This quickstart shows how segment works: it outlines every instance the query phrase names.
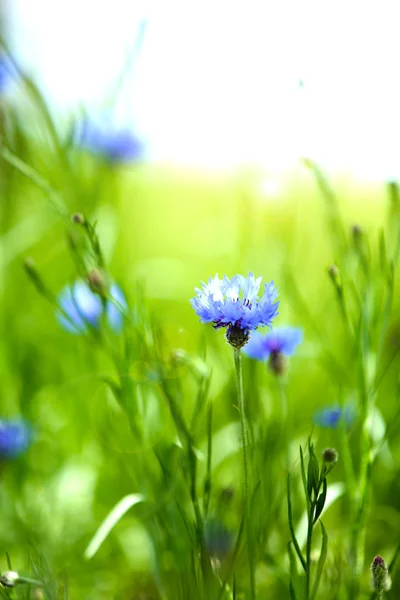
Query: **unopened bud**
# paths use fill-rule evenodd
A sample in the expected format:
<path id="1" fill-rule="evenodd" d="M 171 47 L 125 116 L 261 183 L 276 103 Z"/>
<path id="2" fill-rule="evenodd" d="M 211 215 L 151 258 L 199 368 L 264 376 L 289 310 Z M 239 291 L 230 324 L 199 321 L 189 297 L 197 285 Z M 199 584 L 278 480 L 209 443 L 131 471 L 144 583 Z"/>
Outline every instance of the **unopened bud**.
<path id="1" fill-rule="evenodd" d="M 336 463 L 338 459 L 338 452 L 333 448 L 328 448 L 326 449 L 325 449 L 322 455 L 322 456 L 324 463 L 329 464 L 331 465 Z"/>
<path id="2" fill-rule="evenodd" d="M 36 271 L 36 264 L 35 260 L 31 257 L 26 257 L 24 260 L 24 266 L 27 271 Z"/>
<path id="3" fill-rule="evenodd" d="M 222 504 L 226 505 L 230 504 L 233 499 L 235 491 L 234 493 L 234 487 L 226 487 L 221 490 L 220 496 L 220 500 Z"/>
<path id="4" fill-rule="evenodd" d="M 373 561 L 371 566 L 372 580 L 372 586 L 375 591 L 379 594 L 390 589 L 391 585 L 391 579 L 388 570 L 387 566 L 384 560 L 381 556 L 376 556 Z"/>
<path id="5" fill-rule="evenodd" d="M 356 224 L 352 226 L 351 231 L 354 241 L 359 241 L 363 234 L 363 229 L 357 224 Z"/>
<path id="6" fill-rule="evenodd" d="M 26 257 L 23 264 L 26 272 L 37 289 L 39 293 L 40 293 L 48 297 L 50 296 L 50 292 L 46 287 L 43 281 L 37 268 L 35 260 L 31 257 Z"/>
<path id="7" fill-rule="evenodd" d="M 87 278 L 90 287 L 93 292 L 98 294 L 102 296 L 106 295 L 108 287 L 107 277 L 105 273 L 101 269 L 95 268 L 88 273 Z"/>
<path id="8" fill-rule="evenodd" d="M 1 574 L 0 578 L 0 582 L 4 587 L 8 587 L 10 588 L 15 587 L 15 586 L 19 581 L 19 575 L 17 572 L 13 571 L 6 571 Z"/>
<path id="9" fill-rule="evenodd" d="M 332 280 L 336 282 L 339 276 L 339 272 L 338 267 L 334 264 L 333 264 L 328 267 L 328 273 Z"/>
<path id="10" fill-rule="evenodd" d="M 85 222 L 85 218 L 83 214 L 81 213 L 75 213 L 71 215 L 71 220 L 74 224 L 83 225 Z"/>

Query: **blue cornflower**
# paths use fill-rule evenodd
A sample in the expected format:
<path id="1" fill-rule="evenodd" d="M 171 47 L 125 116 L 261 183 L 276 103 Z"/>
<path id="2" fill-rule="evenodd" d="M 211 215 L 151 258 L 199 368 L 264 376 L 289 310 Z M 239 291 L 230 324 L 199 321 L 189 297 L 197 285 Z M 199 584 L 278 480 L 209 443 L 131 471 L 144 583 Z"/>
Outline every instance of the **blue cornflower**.
<path id="1" fill-rule="evenodd" d="M 96 328 L 100 325 L 100 321 L 104 311 L 104 306 L 101 298 L 91 290 L 89 286 L 83 281 L 77 281 L 72 285 L 66 286 L 61 292 L 58 299 L 58 303 L 60 307 L 66 315 L 59 311 L 56 313 L 58 321 L 68 331 L 76 334 L 87 332 L 88 326 Z M 106 300 L 105 307 L 105 312 L 108 325 L 116 333 L 120 332 L 123 326 L 123 316 L 120 309 L 111 300 Z M 109 291 L 109 296 L 119 305 L 124 309 L 127 309 L 127 304 L 124 296 L 120 288 L 115 284 L 111 284 Z"/>
<path id="2" fill-rule="evenodd" d="M 352 424 L 356 416 L 356 411 L 352 405 L 348 405 L 344 407 L 340 407 L 339 405 L 333 405 L 335 406 L 325 408 L 317 411 L 314 414 L 314 423 L 323 428 L 330 428 L 335 429 L 339 424 L 342 418 L 343 419 L 347 427 Z"/>
<path id="3" fill-rule="evenodd" d="M 4 91 L 6 89 L 9 82 L 11 78 L 10 67 L 9 61 L 7 59 L 5 55 L 0 53 L 0 93 Z"/>
<path id="4" fill-rule="evenodd" d="M 211 558 L 216 559 L 220 561 L 227 557 L 232 548 L 233 542 L 233 535 L 227 528 L 223 522 L 214 518 L 206 522 L 204 530 L 205 544 L 208 552 Z"/>
<path id="5" fill-rule="evenodd" d="M 80 123 L 76 131 L 76 141 L 81 147 L 103 156 L 112 162 L 125 162 L 139 159 L 143 157 L 144 147 L 143 143 L 135 134 L 132 130 L 126 127 L 117 127 L 113 123 L 106 119 L 99 123 L 86 119 Z"/>
<path id="6" fill-rule="evenodd" d="M 227 327 L 226 337 L 229 343 L 235 347 L 240 348 L 247 343 L 251 331 L 261 326 L 270 326 L 278 311 L 279 302 L 276 302 L 277 290 L 273 282 L 265 283 L 264 292 L 260 299 L 258 295 L 262 278 L 255 278 L 252 272 L 247 277 L 236 275 L 230 279 L 226 276 L 221 280 L 218 274 L 210 278 L 207 284 L 202 282 L 202 290 L 195 287 L 197 294 L 190 302 L 203 323 L 213 323 L 215 328 Z"/>
<path id="7" fill-rule="evenodd" d="M 6 420 L 1 418 L 0 423 L 0 458 L 15 458 L 26 450 L 30 444 L 32 436 L 32 431 L 30 426 L 24 421 L 20 419 Z"/>
<path id="8" fill-rule="evenodd" d="M 287 326 L 276 328 L 265 335 L 258 331 L 253 334 L 245 348 L 244 351 L 250 358 L 256 359 L 261 361 L 268 360 L 272 354 L 280 354 L 286 356 L 291 356 L 302 341 L 303 337 L 303 333 L 301 329 Z"/>

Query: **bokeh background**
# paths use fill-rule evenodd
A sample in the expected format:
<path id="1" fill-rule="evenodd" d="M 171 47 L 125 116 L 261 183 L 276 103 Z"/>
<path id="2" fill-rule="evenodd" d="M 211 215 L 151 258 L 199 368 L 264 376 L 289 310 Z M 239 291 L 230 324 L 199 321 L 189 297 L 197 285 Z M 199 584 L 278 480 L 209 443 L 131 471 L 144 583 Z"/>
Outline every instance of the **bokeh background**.
<path id="1" fill-rule="evenodd" d="M 92 560 L 84 561 L 84 550 L 104 517 L 124 494 L 140 492 L 135 466 L 147 448 L 133 450 L 128 427 L 109 399 L 102 377 L 113 371 L 110 361 L 84 338 L 62 331 L 52 309 L 31 285 L 22 266 L 27 255 L 33 257 L 41 275 L 54 294 L 76 278 L 76 270 L 68 248 L 69 215 L 77 211 L 95 220 L 109 269 L 132 305 L 138 300 L 138 282 L 171 347 L 195 355 L 206 338 L 209 349 L 206 363 L 213 368 L 211 395 L 215 404 L 215 466 L 219 489 L 235 484 L 238 447 L 228 426 L 235 418 L 229 399 L 233 389 L 233 365 L 222 336 L 202 328 L 189 304 L 195 286 L 213 274 L 255 273 L 278 284 L 281 304 L 277 323 L 303 327 L 305 340 L 292 364 L 288 386 L 289 407 L 293 417 L 293 452 L 307 437 L 316 410 L 357 396 L 355 377 L 327 267 L 340 259 L 340 249 L 330 234 L 333 221 L 330 189 L 334 190 L 348 249 L 349 278 L 353 269 L 352 228 L 359 225 L 372 249 L 379 246 L 379 227 L 393 224 L 390 208 L 400 170 L 398 143 L 400 129 L 396 6 L 394 2 L 264 2 L 102 1 L 3 0 L 1 24 L 8 72 L 0 97 L 1 161 L 1 269 L 0 404 L 3 417 L 23 416 L 34 425 L 34 442 L 25 456 L 2 468 L 0 549 L 9 551 L 14 566 L 26 565 L 29 548 L 39 549 L 58 578 L 69 582 L 70 598 L 159 598 L 152 575 L 154 551 L 145 526 L 146 513 L 127 513 Z M 373 488 L 378 500 L 367 531 L 367 557 L 394 550 L 400 533 L 397 475 L 400 447 L 394 435 L 378 463 Z M 282 541 L 270 521 L 269 553 L 258 579 L 266 597 L 285 597 L 287 586 L 277 556 L 284 556 L 288 535 Z M 393 360 L 381 391 L 380 416 L 386 423 L 397 413 L 397 359 Z M 271 429 L 279 419 L 279 390 L 270 374 L 260 366 L 260 387 Z M 338 500 L 327 512 L 333 558 L 345 531 L 346 502 Z M 81 141 L 78 128 L 87 121 L 106 129 L 101 140 L 123 130 L 129 151 L 92 139 Z M 320 447 L 340 445 L 338 431 L 319 430 L 314 434 Z M 322 168 L 327 180 L 318 186 L 313 161 Z M 152 388 L 140 364 L 131 373 Z M 338 361 L 339 370 L 326 367 L 326 351 Z M 332 557 L 330 578 L 340 580 L 340 570 Z M 362 588 L 368 598 L 369 575 L 367 568 Z M 344 477 L 339 464 L 334 477 L 339 484 Z M 277 501 L 285 515 L 284 490 Z M 166 435 L 161 424 L 156 433 L 161 440 Z M 399 325 L 393 315 L 390 332 Z"/>

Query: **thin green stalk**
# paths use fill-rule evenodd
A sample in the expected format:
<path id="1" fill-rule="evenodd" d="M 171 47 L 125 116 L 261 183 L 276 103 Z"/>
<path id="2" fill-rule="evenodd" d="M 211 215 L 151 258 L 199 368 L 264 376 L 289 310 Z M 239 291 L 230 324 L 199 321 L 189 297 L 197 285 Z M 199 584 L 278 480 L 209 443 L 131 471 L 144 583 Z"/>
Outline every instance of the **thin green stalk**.
<path id="1" fill-rule="evenodd" d="M 358 484 L 354 489 L 355 494 L 353 499 L 354 511 L 353 517 L 354 523 L 351 534 L 350 549 L 350 559 L 353 567 L 352 578 L 350 584 L 350 596 L 352 600 L 358 597 L 359 591 L 359 578 L 362 571 L 364 561 L 365 541 L 365 525 L 367 514 L 367 503 L 370 484 L 370 475 L 372 463 L 369 450 L 370 436 L 366 425 L 372 401 L 369 397 L 366 370 L 366 358 L 368 351 L 369 342 L 364 323 L 367 323 L 367 317 L 364 312 L 361 316 L 362 321 L 360 325 L 359 344 L 359 379 L 361 412 L 362 428 L 360 436 L 360 453 L 361 461 Z"/>
<path id="2" fill-rule="evenodd" d="M 162 378 L 162 387 L 169 409 L 177 430 L 178 435 L 182 435 L 187 446 L 187 452 L 189 468 L 189 492 L 195 516 L 196 528 L 196 536 L 200 551 L 201 566 L 204 576 L 209 580 L 211 573 L 211 567 L 209 558 L 205 548 L 204 537 L 204 525 L 198 499 L 196 483 L 197 479 L 197 459 L 192 436 L 179 409 L 174 397 L 170 392 L 164 378 Z"/>
<path id="3" fill-rule="evenodd" d="M 245 517 L 247 533 L 247 544 L 249 564 L 250 586 L 250 600 L 255 600 L 255 572 L 253 558 L 252 535 L 250 517 L 249 475 L 247 449 L 247 434 L 245 418 L 243 383 L 241 357 L 240 349 L 234 348 L 234 357 L 237 387 L 242 439 L 242 445 L 244 472 L 244 476 L 245 512 Z"/>
<path id="4" fill-rule="evenodd" d="M 314 503 L 311 502 L 310 505 L 308 515 L 307 543 L 306 548 L 306 600 L 308 600 L 310 596 L 311 572 L 311 560 L 312 538 L 313 529 L 314 511 Z"/>
<path id="5" fill-rule="evenodd" d="M 290 418 L 288 397 L 287 394 L 286 382 L 279 378 L 279 383 L 278 381 L 279 389 L 280 404 L 282 427 L 283 431 L 282 432 L 283 443 L 285 448 L 285 456 L 286 468 L 289 473 L 290 455 L 290 446 L 289 441 L 291 438 L 292 425 L 292 421 Z"/>
<path id="6" fill-rule="evenodd" d="M 203 499 L 204 505 L 203 504 L 205 518 L 207 518 L 210 498 L 212 486 L 212 414 L 212 403 L 210 403 L 208 412 L 207 417 L 207 465 L 206 476 L 204 486 L 204 495 Z"/>

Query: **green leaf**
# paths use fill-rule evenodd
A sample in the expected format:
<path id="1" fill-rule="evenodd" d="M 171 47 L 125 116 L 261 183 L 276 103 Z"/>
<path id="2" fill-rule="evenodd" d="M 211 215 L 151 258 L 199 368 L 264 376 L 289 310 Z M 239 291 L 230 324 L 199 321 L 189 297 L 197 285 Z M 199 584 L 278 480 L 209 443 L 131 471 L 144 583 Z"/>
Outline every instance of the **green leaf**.
<path id="1" fill-rule="evenodd" d="M 306 571 L 306 562 L 301 552 L 301 550 L 296 538 L 295 532 L 294 530 L 292 512 L 291 499 L 290 478 L 290 474 L 288 474 L 287 485 L 287 493 L 288 511 L 288 515 L 289 527 L 294 547 L 298 556 L 303 567 L 304 571 Z"/>
<path id="2" fill-rule="evenodd" d="M 386 246 L 385 233 L 383 229 L 381 229 L 379 233 L 379 252 L 380 268 L 382 273 L 385 273 L 387 269 L 387 262 L 388 264 Z"/>
<path id="3" fill-rule="evenodd" d="M 288 544 L 288 550 L 290 565 L 290 583 L 289 587 L 291 600 L 296 600 L 296 596 L 295 589 L 294 580 L 297 580 L 298 576 L 296 564 L 295 554 L 293 548 L 293 543 L 291 540 Z"/>
<path id="4" fill-rule="evenodd" d="M 344 494 L 345 488 L 344 484 L 341 482 L 336 482 L 329 485 L 327 489 L 327 494 L 324 509 L 326 512 L 330 506 L 340 497 Z M 300 546 L 303 547 L 306 542 L 307 537 L 308 517 L 308 510 L 304 511 L 304 512 L 296 530 L 296 538 Z"/>
<path id="5" fill-rule="evenodd" d="M 328 538 L 325 528 L 321 520 L 320 522 L 322 533 L 322 543 L 320 556 L 318 561 L 317 568 L 316 576 L 312 590 L 311 600 L 315 599 L 317 594 L 319 585 L 323 570 L 327 554 Z"/>
<path id="6" fill-rule="evenodd" d="M 301 468 L 301 472 L 304 490 L 307 500 L 308 501 L 307 481 L 305 469 L 304 457 L 302 448 L 300 445 L 300 456 Z"/>
<path id="7" fill-rule="evenodd" d="M 325 504 L 327 492 L 327 482 L 326 477 L 323 481 L 323 489 L 321 493 L 318 498 L 315 509 L 314 522 L 313 520 L 314 525 L 320 516 Z"/>
<path id="8" fill-rule="evenodd" d="M 309 499 L 312 500 L 311 493 L 313 489 L 316 496 L 318 490 L 319 476 L 319 465 L 313 449 L 313 447 L 310 443 L 309 449 L 310 453 L 308 466 L 307 483 L 307 490 Z"/>
<path id="9" fill-rule="evenodd" d="M 130 508 L 145 500 L 144 496 L 140 494 L 130 494 L 121 499 L 104 520 L 90 542 L 84 553 L 84 557 L 88 559 L 92 558 L 96 553 L 106 538 L 114 527 Z"/>

